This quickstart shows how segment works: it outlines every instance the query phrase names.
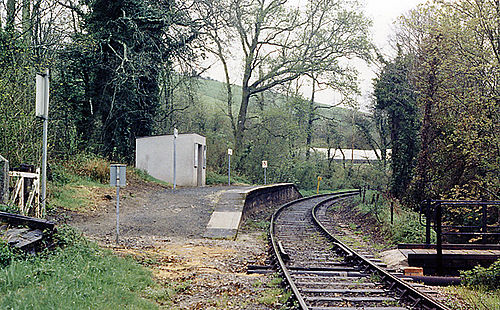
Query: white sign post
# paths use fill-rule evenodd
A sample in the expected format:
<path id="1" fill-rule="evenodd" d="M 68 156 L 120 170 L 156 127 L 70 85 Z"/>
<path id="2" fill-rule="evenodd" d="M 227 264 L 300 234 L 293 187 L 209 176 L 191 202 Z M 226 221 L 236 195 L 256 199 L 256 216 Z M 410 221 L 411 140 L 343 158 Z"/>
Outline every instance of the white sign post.
<path id="1" fill-rule="evenodd" d="M 46 208 L 45 209 L 46 201 L 46 189 L 47 147 L 48 118 L 49 98 L 49 71 L 50 70 L 46 69 L 45 73 L 36 74 L 36 116 L 43 119 L 43 146 L 42 161 L 41 190 L 41 194 L 42 216 L 44 216 Z"/>
<path id="2" fill-rule="evenodd" d="M 268 164 L 267 160 L 263 161 L 262 162 L 262 167 L 264 170 L 264 185 L 268 184 L 267 183 L 267 177 L 266 172 L 268 165 Z"/>
<path id="3" fill-rule="evenodd" d="M 230 178 L 231 164 L 231 155 L 233 154 L 233 150 L 229 148 L 228 151 L 228 186 L 232 185 L 231 184 Z"/>
<path id="4" fill-rule="evenodd" d="M 110 186 L 116 186 L 116 243 L 119 244 L 119 197 L 120 187 L 126 186 L 126 165 L 122 164 L 110 164 Z"/>
<path id="5" fill-rule="evenodd" d="M 173 188 L 175 191 L 176 187 L 176 140 L 178 136 L 178 132 L 177 128 L 174 128 L 173 135 Z"/>

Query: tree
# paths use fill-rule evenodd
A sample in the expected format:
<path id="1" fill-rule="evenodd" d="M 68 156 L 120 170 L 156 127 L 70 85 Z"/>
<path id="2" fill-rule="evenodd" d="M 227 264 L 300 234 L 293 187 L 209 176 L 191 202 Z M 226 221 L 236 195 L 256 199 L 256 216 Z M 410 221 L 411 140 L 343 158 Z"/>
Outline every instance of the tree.
<path id="1" fill-rule="evenodd" d="M 417 101 L 422 117 L 422 126 L 420 132 L 422 148 L 419 154 L 414 178 L 410 185 L 411 199 L 415 204 L 426 198 L 499 199 L 500 167 L 498 162 L 500 125 L 498 110 L 500 106 L 498 60 L 498 43 L 494 37 L 498 30 L 493 24 L 500 19 L 499 1 L 478 0 L 471 1 L 463 0 L 452 3 L 437 1 L 432 5 L 422 6 L 407 16 L 402 21 L 404 38 L 412 38 L 405 41 L 403 46 L 412 58 L 411 78 L 418 94 Z"/>
<path id="2" fill-rule="evenodd" d="M 375 80 L 374 91 L 376 99 L 375 110 L 387 112 L 390 131 L 391 143 L 392 150 L 391 161 L 392 174 L 391 179 L 391 193 L 398 198 L 402 198 L 406 193 L 407 188 L 412 178 L 412 172 L 415 165 L 415 161 L 418 151 L 418 142 L 417 138 L 418 130 L 418 114 L 416 102 L 416 94 L 414 89 L 409 80 L 409 62 L 400 52 L 393 62 L 386 62 L 384 67 L 378 78 Z"/>
<path id="3" fill-rule="evenodd" d="M 356 1 L 335 1 L 331 0 L 309 1 L 305 11 L 290 6 L 287 0 L 228 0 L 218 2 L 226 17 L 226 23 L 212 23 L 219 26 L 210 29 L 210 36 L 217 47 L 213 49 L 225 67 L 227 85 L 231 85 L 227 67 L 231 53 L 225 51 L 229 48 L 239 48 L 236 57 L 241 57 L 242 70 L 241 81 L 242 91 L 238 114 L 233 122 L 235 146 L 238 151 L 243 148 L 244 134 L 247 127 L 250 99 L 259 94 L 314 72 L 322 74 L 328 73 L 342 75 L 345 71 L 339 61 L 341 58 L 357 56 L 367 58 L 369 47 L 367 32 L 369 23 L 359 11 Z M 229 38 L 228 34 L 236 33 L 239 47 L 221 44 Z M 228 88 L 228 115 L 232 115 L 230 86 Z"/>
<path id="4" fill-rule="evenodd" d="M 110 158 L 132 161 L 134 157 L 135 138 L 152 134 L 159 127 L 156 123 L 161 110 L 169 112 L 170 97 L 169 93 L 173 62 L 176 56 L 189 54 L 189 44 L 197 37 L 196 26 L 191 20 L 189 14 L 174 1 L 166 0 L 162 1 L 122 0 L 118 1 L 86 0 L 88 10 L 74 9 L 84 18 L 83 29 L 87 32 L 74 36 L 74 43 L 69 45 L 61 57 L 73 64 L 75 76 L 72 84 L 79 84 L 84 94 L 75 96 L 70 93 L 65 95 L 76 114 L 78 135 L 87 137 L 87 148 Z M 160 98 L 168 106 L 162 109 Z M 159 96 L 162 89 L 163 95 Z"/>

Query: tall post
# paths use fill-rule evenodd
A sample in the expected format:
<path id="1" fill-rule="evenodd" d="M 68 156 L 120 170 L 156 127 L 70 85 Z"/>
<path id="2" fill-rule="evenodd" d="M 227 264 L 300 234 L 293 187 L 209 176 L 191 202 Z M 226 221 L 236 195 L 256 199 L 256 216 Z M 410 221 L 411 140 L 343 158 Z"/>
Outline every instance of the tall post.
<path id="1" fill-rule="evenodd" d="M 41 74 L 37 74 L 36 79 L 36 116 L 43 118 L 43 147 L 42 156 L 41 179 L 40 186 L 41 184 L 41 208 L 42 218 L 45 214 L 46 206 L 46 186 L 47 164 L 47 152 L 48 120 L 49 94 L 49 68 L 45 72 Z"/>
<path id="2" fill-rule="evenodd" d="M 178 135 L 178 131 L 175 127 L 174 129 L 173 146 L 173 188 L 175 191 L 176 187 L 176 140 Z"/>
<path id="3" fill-rule="evenodd" d="M 391 225 L 393 225 L 394 221 L 394 201 L 391 201 L 391 208 L 390 206 L 391 210 L 390 210 L 391 212 Z"/>
<path id="4" fill-rule="evenodd" d="M 116 244 L 120 243 L 119 242 L 119 207 L 120 203 L 119 198 L 120 190 L 120 186 L 117 186 L 116 189 Z"/>
<path id="5" fill-rule="evenodd" d="M 110 186 L 116 186 L 116 244 L 120 243 L 119 242 L 119 214 L 120 198 L 119 200 L 120 194 L 120 187 L 126 186 L 126 165 L 122 164 L 110 164 Z"/>
<path id="6" fill-rule="evenodd" d="M 426 205 L 425 215 L 426 217 L 426 247 L 429 248 L 430 248 L 431 236 L 431 200 L 429 199 L 423 203 L 427 204 Z"/>

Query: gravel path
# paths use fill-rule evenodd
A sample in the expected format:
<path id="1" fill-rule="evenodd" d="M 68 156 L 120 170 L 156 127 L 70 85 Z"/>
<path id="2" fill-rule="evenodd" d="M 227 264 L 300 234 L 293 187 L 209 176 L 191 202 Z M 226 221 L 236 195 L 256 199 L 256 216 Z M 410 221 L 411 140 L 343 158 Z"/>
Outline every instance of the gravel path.
<path id="1" fill-rule="evenodd" d="M 154 236 L 201 238 L 215 205 L 223 191 L 237 187 L 217 186 L 211 186 L 196 188 L 179 188 L 175 190 L 158 187 L 153 189 L 133 187 L 122 189 L 120 195 L 120 237 L 125 239 L 129 238 L 149 235 Z M 103 208 L 92 213 L 81 214 L 73 213 L 70 217 L 68 223 L 78 228 L 87 235 L 100 239 L 114 238 L 116 223 L 115 196 L 108 200 Z"/>

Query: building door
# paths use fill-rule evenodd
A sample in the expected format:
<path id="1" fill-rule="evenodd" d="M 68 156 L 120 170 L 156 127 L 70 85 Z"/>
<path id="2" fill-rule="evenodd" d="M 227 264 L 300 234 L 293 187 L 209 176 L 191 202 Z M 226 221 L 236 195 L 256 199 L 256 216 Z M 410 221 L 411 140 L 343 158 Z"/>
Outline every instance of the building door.
<path id="1" fill-rule="evenodd" d="M 197 163 L 198 163 L 196 171 L 197 175 L 197 186 L 203 186 L 202 182 L 203 164 L 203 145 L 199 144 L 196 144 L 195 147 L 197 147 L 197 154 L 198 158 L 197 159 Z"/>

